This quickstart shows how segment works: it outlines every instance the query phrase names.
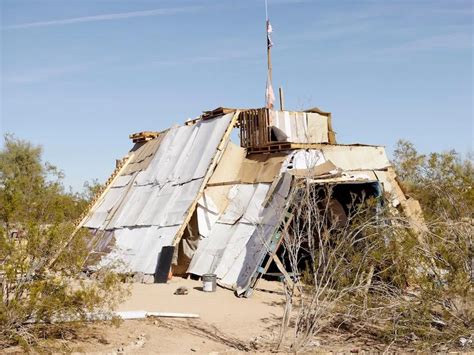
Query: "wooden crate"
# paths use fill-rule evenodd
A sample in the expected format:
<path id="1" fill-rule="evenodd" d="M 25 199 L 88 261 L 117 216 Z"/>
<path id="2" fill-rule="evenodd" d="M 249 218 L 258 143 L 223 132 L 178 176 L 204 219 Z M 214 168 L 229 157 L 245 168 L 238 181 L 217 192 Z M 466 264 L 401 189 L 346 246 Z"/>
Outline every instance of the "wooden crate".
<path id="1" fill-rule="evenodd" d="M 300 149 L 304 146 L 308 148 L 322 144 L 320 143 L 298 143 L 277 141 L 275 137 L 272 137 L 272 128 L 270 122 L 270 111 L 266 108 L 260 108 L 258 109 L 249 109 L 241 112 L 239 120 L 241 146 L 247 149 L 248 153 L 260 153 L 284 151 L 294 149 Z M 332 129 L 331 117 L 330 113 L 321 111 L 317 107 L 303 112 L 310 113 L 316 113 L 328 117 L 328 138 L 329 144 L 336 144 L 335 135 Z"/>

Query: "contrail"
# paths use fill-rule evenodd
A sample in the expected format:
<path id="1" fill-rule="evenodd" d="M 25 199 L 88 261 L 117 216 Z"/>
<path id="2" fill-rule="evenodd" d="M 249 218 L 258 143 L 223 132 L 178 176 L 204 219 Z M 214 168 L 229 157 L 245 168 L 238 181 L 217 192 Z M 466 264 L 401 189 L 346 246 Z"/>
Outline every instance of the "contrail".
<path id="1" fill-rule="evenodd" d="M 5 29 L 19 29 L 50 26 L 74 24 L 79 23 L 103 21 L 107 21 L 139 17 L 157 16 L 164 15 L 169 15 L 194 11 L 200 8 L 196 6 L 187 6 L 189 7 L 166 8 L 120 13 L 107 14 L 90 16 L 72 18 L 56 20 L 35 22 L 21 24 L 2 27 Z"/>

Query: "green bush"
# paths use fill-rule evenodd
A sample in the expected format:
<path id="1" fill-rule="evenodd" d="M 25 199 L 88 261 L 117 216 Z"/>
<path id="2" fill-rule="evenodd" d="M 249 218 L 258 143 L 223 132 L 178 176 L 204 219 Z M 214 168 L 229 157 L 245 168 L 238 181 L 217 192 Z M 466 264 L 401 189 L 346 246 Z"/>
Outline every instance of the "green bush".
<path id="1" fill-rule="evenodd" d="M 126 294 L 117 275 L 113 271 L 112 266 L 99 268 L 95 280 L 91 280 L 81 273 L 88 253 L 87 241 L 89 237 L 87 231 L 79 231 L 71 241 L 70 238 L 75 227 L 72 221 L 81 215 L 88 202 L 84 195 L 66 192 L 62 184 L 63 175 L 58 169 L 47 163 L 41 162 L 41 148 L 9 136 L 5 136 L 5 144 L 0 153 L 0 293 L 2 301 L 0 305 L 0 347 L 15 344 L 29 345 L 35 343 L 38 338 L 60 333 L 94 315 L 99 316 L 109 312 Z"/>

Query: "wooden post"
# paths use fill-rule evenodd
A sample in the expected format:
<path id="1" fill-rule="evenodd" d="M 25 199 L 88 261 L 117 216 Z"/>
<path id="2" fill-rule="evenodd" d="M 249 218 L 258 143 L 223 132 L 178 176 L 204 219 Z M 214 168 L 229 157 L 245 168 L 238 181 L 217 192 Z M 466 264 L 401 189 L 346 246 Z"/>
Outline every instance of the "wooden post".
<path id="1" fill-rule="evenodd" d="M 284 109 L 284 97 L 283 88 L 281 87 L 279 87 L 279 93 L 280 107 L 280 111 L 283 111 Z"/>

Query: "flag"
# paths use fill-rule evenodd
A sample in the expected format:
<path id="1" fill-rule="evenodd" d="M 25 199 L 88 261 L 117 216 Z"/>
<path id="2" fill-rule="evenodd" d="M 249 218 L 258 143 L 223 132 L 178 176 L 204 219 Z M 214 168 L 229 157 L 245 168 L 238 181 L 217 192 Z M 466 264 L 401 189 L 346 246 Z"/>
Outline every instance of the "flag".
<path id="1" fill-rule="evenodd" d="M 272 27 L 270 23 L 271 22 L 267 20 L 267 47 L 270 48 L 273 46 L 273 43 L 271 39 L 271 33 L 273 32 Z"/>

